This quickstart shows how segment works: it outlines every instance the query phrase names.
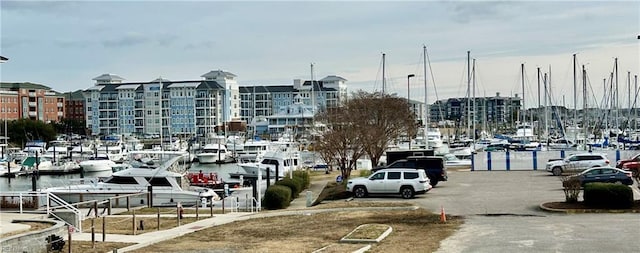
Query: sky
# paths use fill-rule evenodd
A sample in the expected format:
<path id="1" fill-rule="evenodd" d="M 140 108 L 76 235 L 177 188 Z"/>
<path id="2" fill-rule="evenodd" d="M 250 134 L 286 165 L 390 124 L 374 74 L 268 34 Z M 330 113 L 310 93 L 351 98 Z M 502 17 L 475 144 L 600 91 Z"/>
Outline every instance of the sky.
<path id="1" fill-rule="evenodd" d="M 626 106 L 630 93 L 634 102 L 635 91 L 628 92 L 627 72 L 631 74 L 631 90 L 635 85 L 633 76 L 640 74 L 640 1 L 318 1 L 81 1 L 2 1 L 0 5 L 0 54 L 10 60 L 0 65 L 0 81 L 41 83 L 61 92 L 90 88 L 94 83 L 93 78 L 105 73 L 116 74 L 131 82 L 151 81 L 159 77 L 171 80 L 201 80 L 201 75 L 211 70 L 223 70 L 236 74 L 240 85 L 289 85 L 298 79 L 320 79 L 331 74 L 347 79 L 348 90 L 382 91 L 384 65 L 385 91 L 406 98 L 408 91 L 411 100 L 424 101 L 426 89 L 428 103 L 451 97 L 465 97 L 469 86 L 467 75 L 467 50 L 475 62 L 475 96 L 505 96 L 522 95 L 521 63 L 525 65 L 525 107 L 538 106 L 537 67 L 544 73 L 550 73 L 550 104 L 574 107 L 573 55 L 576 54 L 579 77 L 576 103 L 580 109 L 583 103 L 581 68 L 585 65 L 589 107 L 602 104 L 605 87 L 618 85 L 619 103 Z M 618 81 L 611 83 L 610 74 L 614 69 L 614 58 L 618 58 Z M 427 47 L 428 67 L 425 90 L 423 45 Z"/>

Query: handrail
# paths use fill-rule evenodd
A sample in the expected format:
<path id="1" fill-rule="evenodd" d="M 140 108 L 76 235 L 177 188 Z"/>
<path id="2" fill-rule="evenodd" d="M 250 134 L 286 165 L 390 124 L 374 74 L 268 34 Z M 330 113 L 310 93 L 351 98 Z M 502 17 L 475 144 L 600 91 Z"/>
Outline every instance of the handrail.
<path id="1" fill-rule="evenodd" d="M 77 226 L 76 231 L 81 232 L 81 227 L 83 216 L 79 209 L 70 204 L 54 194 L 49 192 L 42 192 L 24 191 L 19 192 L 1 192 L 0 195 L 2 197 L 12 197 L 10 198 L 18 197 L 19 211 L 20 214 L 28 212 L 24 210 L 23 202 L 25 197 L 38 197 L 38 203 L 36 203 L 37 209 L 41 209 L 40 205 L 42 202 L 42 197 L 46 198 L 45 199 L 44 208 L 45 208 L 44 212 L 48 215 L 50 215 L 64 222 L 69 225 L 73 225 L 68 222 L 62 219 L 52 211 L 56 209 L 63 208 L 69 210 L 75 214 L 77 218 L 76 222 Z M 52 206 L 53 202 L 56 206 Z"/>

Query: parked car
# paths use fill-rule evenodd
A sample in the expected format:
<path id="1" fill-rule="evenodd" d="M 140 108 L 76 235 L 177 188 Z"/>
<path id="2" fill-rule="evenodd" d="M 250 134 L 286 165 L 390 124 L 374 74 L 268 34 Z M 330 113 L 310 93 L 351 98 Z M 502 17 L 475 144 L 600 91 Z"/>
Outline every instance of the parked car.
<path id="1" fill-rule="evenodd" d="M 619 160 L 616 164 L 616 168 L 630 171 L 632 172 L 632 176 L 635 177 L 639 174 L 640 174 L 640 153 L 639 153 L 628 159 Z"/>
<path id="2" fill-rule="evenodd" d="M 593 153 L 584 153 L 582 154 L 575 154 L 561 160 L 549 161 L 546 165 L 546 170 L 556 176 L 558 176 L 567 171 L 571 170 L 579 172 L 590 168 L 597 167 L 602 167 L 609 166 L 610 162 L 605 155 L 601 154 Z"/>
<path id="3" fill-rule="evenodd" d="M 367 178 L 357 178 L 351 179 L 347 182 L 346 191 L 351 192 L 356 198 L 361 198 L 371 194 L 400 194 L 404 199 L 412 198 L 417 194 L 423 194 L 430 190 L 432 187 L 424 170 L 408 169 L 383 169 L 376 172 Z"/>
<path id="4" fill-rule="evenodd" d="M 447 169 L 445 165 L 445 161 L 443 157 L 431 156 L 410 156 L 405 159 L 400 159 L 395 161 L 387 166 L 373 169 L 374 172 L 380 169 L 389 168 L 407 168 L 424 170 L 430 180 L 430 184 L 435 187 L 440 181 L 448 181 L 448 176 Z"/>
<path id="5" fill-rule="evenodd" d="M 598 182 L 607 183 L 619 183 L 627 185 L 632 185 L 633 181 L 631 172 L 607 166 L 608 167 L 599 167 L 588 169 L 578 174 L 571 176 L 577 178 L 580 182 L 582 187 L 583 186 L 588 183 Z M 564 187 L 569 180 L 567 180 L 562 182 Z"/>

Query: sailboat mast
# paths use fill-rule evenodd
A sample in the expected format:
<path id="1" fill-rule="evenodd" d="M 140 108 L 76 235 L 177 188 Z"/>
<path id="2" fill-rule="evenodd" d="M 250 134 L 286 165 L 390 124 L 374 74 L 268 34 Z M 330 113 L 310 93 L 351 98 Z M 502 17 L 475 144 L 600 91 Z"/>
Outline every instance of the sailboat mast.
<path id="1" fill-rule="evenodd" d="M 386 55 L 384 52 L 382 55 L 382 93 L 384 96 L 385 92 L 386 86 L 385 67 Z"/>
<path id="2" fill-rule="evenodd" d="M 160 77 L 159 80 L 159 101 L 160 119 L 160 127 L 159 131 L 160 139 L 160 149 L 163 150 L 163 119 L 162 100 L 162 77 Z"/>
<path id="3" fill-rule="evenodd" d="M 577 86 L 576 59 L 576 54 L 573 54 L 573 74 L 574 102 L 574 111 L 573 122 L 574 126 L 577 126 Z M 576 137 L 578 136 L 574 136 L 574 140 L 578 139 Z"/>
<path id="4" fill-rule="evenodd" d="M 548 95 L 547 86 L 547 74 L 545 73 L 543 78 L 544 92 L 544 114 L 545 128 L 545 132 L 544 130 L 547 139 L 549 138 L 549 134 L 548 117 L 548 103 L 547 99 Z"/>
<path id="5" fill-rule="evenodd" d="M 633 90 L 635 90 L 635 94 L 636 94 L 633 98 L 633 121 L 635 124 L 633 128 L 634 131 L 638 131 L 638 108 L 637 110 L 638 104 L 636 103 L 638 100 L 638 75 L 634 75 L 633 77 L 634 79 Z"/>
<path id="6" fill-rule="evenodd" d="M 586 72 L 585 67 L 586 66 L 582 65 L 582 69 L 583 87 L 583 100 L 582 125 L 585 133 L 585 137 L 589 137 L 588 133 L 587 114 L 587 109 L 588 105 L 587 100 L 587 89 Z"/>
<path id="7" fill-rule="evenodd" d="M 615 78 L 616 82 L 615 89 L 615 113 L 616 121 L 615 119 L 616 125 L 616 140 L 617 140 L 619 133 L 617 130 L 620 127 L 619 122 L 619 105 L 618 80 L 618 65 L 617 67 L 618 58 L 615 58 L 614 64 L 615 66 Z"/>
<path id="8" fill-rule="evenodd" d="M 630 71 L 628 71 L 628 77 L 627 75 L 628 85 L 628 92 L 627 90 L 628 96 L 628 106 L 627 108 L 629 117 L 628 117 L 625 128 L 630 129 L 629 122 L 629 121 L 631 117 L 631 78 Z"/>
<path id="9" fill-rule="evenodd" d="M 430 123 L 430 107 L 428 103 L 428 99 L 427 78 L 427 57 L 426 59 L 427 50 L 425 45 L 423 45 L 423 61 L 424 67 L 423 65 L 424 77 L 424 99 L 425 109 L 424 116 L 425 118 L 423 122 L 424 122 L 424 132 L 423 137 L 426 144 L 426 149 L 430 149 L 427 134 L 428 134 L 428 130 Z"/>
<path id="10" fill-rule="evenodd" d="M 525 86 L 524 67 L 524 63 L 521 63 L 521 79 L 522 97 L 522 117 L 521 124 L 524 124 L 526 121 L 526 117 L 525 90 Z"/>
<path id="11" fill-rule="evenodd" d="M 471 76 L 471 72 L 470 51 L 467 51 L 467 67 L 468 73 L 467 78 L 468 76 L 467 85 L 467 104 L 466 108 L 467 114 L 467 131 L 466 135 L 469 139 L 471 135 L 470 131 L 471 117 L 470 111 L 471 113 L 470 96 Z"/>
<path id="12" fill-rule="evenodd" d="M 476 66 L 476 59 L 473 59 L 472 76 L 473 74 L 472 88 L 472 92 L 473 96 L 472 101 L 472 112 L 473 112 L 471 124 L 473 125 L 472 138 L 474 144 L 475 146 L 476 134 L 476 123 L 475 125 L 476 119 L 476 113 L 477 109 L 476 104 L 476 92 L 475 94 L 476 88 L 476 74 L 475 70 Z"/>
<path id="13" fill-rule="evenodd" d="M 540 67 L 537 67 L 537 83 L 538 101 L 538 106 L 536 111 L 539 113 L 539 111 L 541 108 L 541 85 L 540 87 L 541 81 L 541 74 Z M 541 129 L 539 117 L 538 116 L 538 121 L 537 119 L 538 124 L 536 128 L 538 133 L 537 132 L 537 137 L 539 141 L 540 139 L 540 133 L 542 132 Z"/>

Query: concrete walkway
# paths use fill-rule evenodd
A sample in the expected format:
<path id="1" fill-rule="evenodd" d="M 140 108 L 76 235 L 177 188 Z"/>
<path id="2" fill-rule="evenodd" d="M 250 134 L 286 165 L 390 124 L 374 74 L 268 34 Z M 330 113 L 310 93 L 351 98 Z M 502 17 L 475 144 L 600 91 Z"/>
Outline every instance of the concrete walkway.
<path id="1" fill-rule="evenodd" d="M 302 212 L 323 212 L 332 210 L 306 210 L 309 202 L 313 203 L 317 198 L 328 182 L 329 181 L 315 181 L 311 183 L 309 188 L 301 193 L 299 197 L 293 200 L 288 208 L 284 210 L 265 212 L 239 212 L 220 214 L 214 214 L 213 218 L 206 215 L 200 215 L 201 220 L 172 228 L 158 231 L 148 232 L 138 235 L 106 234 L 105 241 L 110 242 L 135 243 L 135 244 L 118 250 L 118 252 L 124 252 L 136 250 L 156 243 L 174 238 L 210 227 L 253 218 L 296 214 Z M 32 218 L 38 216 L 31 214 L 0 213 L 1 218 L 0 233 L 7 233 L 11 231 L 23 230 L 25 225 L 12 223 L 10 222 L 15 219 Z M 82 233 L 72 233 L 72 241 L 92 241 L 90 232 L 85 231 Z M 102 241 L 102 233 L 95 233 L 95 238 L 97 242 Z M 151 216 L 156 217 L 156 215 L 135 215 L 139 217 Z M 195 214 L 185 214 L 186 217 L 195 217 Z"/>

